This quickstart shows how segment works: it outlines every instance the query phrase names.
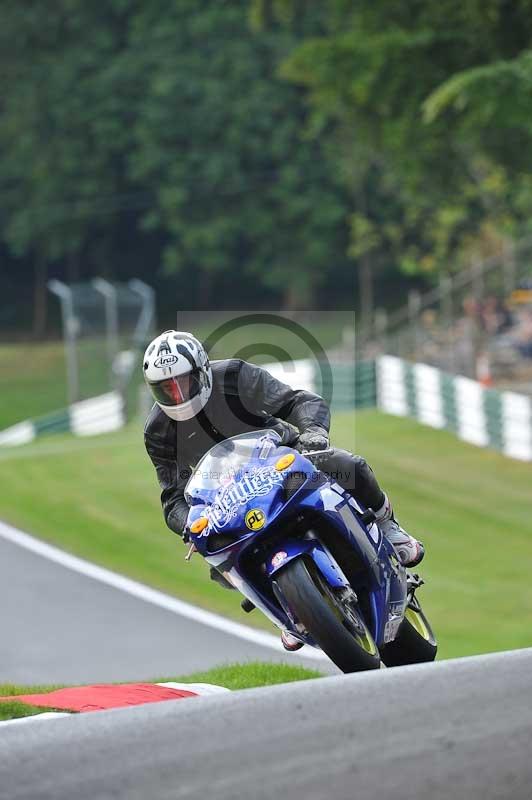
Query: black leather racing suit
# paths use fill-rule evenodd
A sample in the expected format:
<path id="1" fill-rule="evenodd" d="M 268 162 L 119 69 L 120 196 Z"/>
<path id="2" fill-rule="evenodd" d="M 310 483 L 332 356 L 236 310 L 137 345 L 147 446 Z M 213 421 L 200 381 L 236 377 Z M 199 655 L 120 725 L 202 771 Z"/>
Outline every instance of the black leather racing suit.
<path id="1" fill-rule="evenodd" d="M 314 431 L 329 434 L 330 414 L 325 401 L 316 394 L 302 390 L 295 390 L 271 376 L 266 370 L 237 358 L 211 362 L 213 378 L 212 393 L 205 407 L 196 417 L 181 423 L 170 419 L 155 403 L 147 419 L 144 432 L 146 449 L 155 467 L 161 490 L 161 503 L 168 528 L 179 534 L 183 533 L 189 510 L 184 495 L 184 489 L 192 470 L 204 454 L 216 443 L 238 434 L 263 428 L 273 428 L 282 436 L 283 444 L 294 444 L 300 433 Z M 368 507 L 378 510 L 384 502 L 384 495 L 377 482 L 373 472 L 365 460 L 346 451 L 334 448 L 331 454 L 320 458 L 319 468 L 331 477 Z"/>

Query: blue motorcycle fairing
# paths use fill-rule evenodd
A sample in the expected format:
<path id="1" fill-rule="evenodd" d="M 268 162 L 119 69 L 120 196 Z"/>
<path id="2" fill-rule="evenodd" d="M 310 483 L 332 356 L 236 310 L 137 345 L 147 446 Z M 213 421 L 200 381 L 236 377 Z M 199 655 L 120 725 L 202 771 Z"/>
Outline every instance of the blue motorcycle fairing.
<path id="1" fill-rule="evenodd" d="M 266 549 L 264 563 L 266 575 L 269 579 L 295 558 L 307 555 L 312 559 L 331 588 L 345 588 L 350 586 L 347 578 L 324 544 L 318 538 L 282 540 L 281 545 Z M 279 625 L 279 611 L 276 603 L 262 593 L 258 593 L 257 588 L 249 581 L 242 563 L 246 556 L 246 550 L 241 539 L 216 553 L 206 555 L 207 562 L 216 569 L 275 624 Z M 290 629 L 293 624 L 283 608 L 283 627 Z M 255 541 L 257 537 L 251 532 L 243 539 Z M 309 640 L 308 644 L 315 644 Z"/>
<path id="2" fill-rule="evenodd" d="M 204 532 L 190 536 L 198 551 L 275 624 L 292 632 L 309 644 L 315 645 L 312 639 L 294 628 L 293 623 L 264 579 L 273 580 L 276 572 L 295 558 L 302 556 L 311 558 L 331 588 L 349 586 L 346 576 L 321 539 L 290 536 L 290 520 L 301 512 L 310 512 L 323 518 L 329 530 L 334 530 L 352 549 L 365 570 L 372 619 L 366 619 L 378 647 L 385 642 L 387 626 L 404 607 L 406 596 L 406 571 L 398 562 L 394 550 L 375 525 L 366 526 L 360 518 L 364 510 L 346 491 L 317 471 L 309 460 L 290 448 L 277 446 L 269 459 L 259 461 L 254 458 L 234 476 L 232 491 L 232 505 L 221 508 L 231 513 L 210 515 L 214 498 L 212 492 L 196 494 L 189 514 L 188 525 L 201 516 L 207 516 L 210 522 Z M 287 500 L 284 489 L 286 479 L 291 473 L 305 473 L 306 479 Z M 271 473 L 280 457 L 289 453 L 295 455 L 291 467 L 273 477 Z M 248 513 L 262 512 L 264 522 L 258 530 L 251 530 L 245 521 Z M 245 475 L 257 468 L 265 474 L 265 481 L 253 483 L 253 497 Z M 209 536 L 228 536 L 219 549 L 209 551 Z M 256 562 L 256 578 L 247 568 L 260 551 L 260 562 Z M 273 535 L 275 539 L 270 548 L 267 539 Z M 286 558 L 275 558 L 282 552 L 286 553 Z M 220 492 L 228 491 L 226 486 L 220 488 Z"/>
<path id="3" fill-rule="evenodd" d="M 369 601 L 374 616 L 369 627 L 377 644 L 384 642 L 386 627 L 392 615 L 390 609 L 397 609 L 406 597 L 406 572 L 398 562 L 394 548 L 385 538 L 376 525 L 366 526 L 360 519 L 364 509 L 350 494 L 336 483 L 330 483 L 316 492 L 301 499 L 300 504 L 302 508 L 306 506 L 312 508 L 320 507 L 328 521 L 357 554 L 366 568 L 371 581 Z"/>
<path id="4" fill-rule="evenodd" d="M 232 517 L 221 525 L 213 516 L 212 509 L 216 496 L 209 492 L 211 502 L 201 504 L 196 496 L 196 504 L 189 509 L 188 526 L 201 517 L 206 515 L 209 520 L 208 526 L 201 534 L 190 536 L 199 553 L 205 557 L 212 554 L 208 549 L 208 537 L 214 534 L 224 534 L 235 537 L 242 544 L 247 540 L 259 535 L 268 528 L 270 533 L 280 514 L 284 515 L 297 505 L 302 489 L 309 486 L 322 485 L 326 483 L 326 478 L 316 471 L 311 462 L 288 447 L 279 447 L 272 457 L 262 462 L 260 466 L 263 469 L 268 468 L 275 473 L 276 483 L 273 483 L 269 492 L 263 495 L 256 495 L 246 500 L 244 493 L 231 510 Z M 286 501 L 284 494 L 284 484 L 289 473 L 298 473 L 307 475 L 307 482 Z M 252 510 L 257 510 L 264 514 L 265 521 L 263 527 L 257 531 L 250 530 L 246 522 L 247 514 Z M 296 456 L 289 471 L 277 471 L 274 466 L 281 456 L 291 454 Z M 235 484 L 245 481 L 246 471 L 242 470 L 235 477 Z"/>
<path id="5" fill-rule="evenodd" d="M 317 538 L 305 539 L 283 540 L 280 548 L 276 545 L 268 555 L 265 563 L 268 577 L 271 577 L 293 560 L 301 556 L 310 556 L 331 588 L 344 588 L 349 587 L 349 582 L 343 572 L 326 547 Z"/>
<path id="6" fill-rule="evenodd" d="M 210 556 L 205 559 L 210 565 L 216 567 L 227 580 L 242 594 L 256 606 L 277 627 L 290 629 L 292 624 L 285 611 L 279 604 L 257 589 L 246 577 L 245 573 L 237 566 L 235 558 L 222 562 L 214 563 L 216 558 Z"/>
<path id="7" fill-rule="evenodd" d="M 357 549 L 364 563 L 374 576 L 378 583 L 379 577 L 376 567 L 378 560 L 378 554 L 382 541 L 382 536 L 379 531 L 376 540 L 369 534 L 368 529 L 360 519 L 361 508 L 353 499 L 349 493 L 336 484 L 327 483 L 311 495 L 301 499 L 301 507 L 318 508 L 333 526 L 349 543 Z"/>

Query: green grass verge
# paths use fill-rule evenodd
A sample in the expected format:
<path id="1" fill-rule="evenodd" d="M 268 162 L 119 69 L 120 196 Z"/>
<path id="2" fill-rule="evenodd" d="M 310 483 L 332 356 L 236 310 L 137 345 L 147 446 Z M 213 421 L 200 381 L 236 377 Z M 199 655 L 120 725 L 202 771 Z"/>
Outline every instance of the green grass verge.
<path id="1" fill-rule="evenodd" d="M 292 665 L 257 662 L 225 665 L 207 670 L 193 673 L 183 677 L 158 679 L 157 682 L 175 681 L 182 682 L 211 683 L 222 686 L 232 690 L 246 689 L 311 679 L 324 676 L 319 671 Z"/>
<path id="2" fill-rule="evenodd" d="M 16 700 L 0 702 L 0 721 L 24 717 L 54 711 L 55 709 L 37 707 L 26 704 Z M 52 685 L 26 686 L 0 683 L 0 697 L 5 697 L 24 694 L 32 694 L 49 692 L 60 687 L 59 685 Z"/>
<path id="3" fill-rule="evenodd" d="M 16 423 L 65 408 L 68 404 L 64 346 L 62 340 L 57 342 L 0 344 L 0 430 Z M 300 337 L 293 336 L 283 328 L 260 324 L 248 324 L 225 333 L 211 351 L 211 359 L 227 358 L 229 354 L 262 362 L 277 359 L 279 349 L 287 350 L 291 358 L 304 358 L 309 356 L 308 347 Z M 105 336 L 91 338 L 81 337 L 77 348 L 81 399 L 91 397 L 109 390 L 109 372 Z M 325 349 L 337 344 L 342 327 L 353 323 L 353 312 L 336 312 L 327 314 L 314 315 L 312 321 L 313 334 Z M 209 314 L 204 321 L 202 314 L 195 315 L 194 330 L 199 339 L 205 339 L 233 314 Z M 134 405 L 137 401 L 136 391 L 142 379 L 139 357 L 139 367 L 132 379 L 129 396 Z M 271 355 L 256 354 L 251 342 L 268 342 Z M 124 336 L 120 346 L 128 348 L 132 343 Z M 182 323 L 189 324 L 193 321 L 187 316 Z"/>
<path id="4" fill-rule="evenodd" d="M 3 721 L 42 714 L 60 710 L 56 709 L 33 706 L 17 701 L 2 701 L 0 704 L 0 721 Z"/>
<path id="5" fill-rule="evenodd" d="M 65 408 L 68 404 L 64 348 L 62 342 L 49 342 L 42 344 L 31 343 L 0 345 L 0 430 L 24 420 L 31 419 Z M 85 398 L 109 391 L 108 367 L 104 339 L 81 342 L 79 349 L 80 398 Z"/>
<path id="6" fill-rule="evenodd" d="M 258 662 L 251 662 L 244 664 L 231 664 L 201 672 L 197 672 L 185 676 L 158 678 L 146 682 L 166 682 L 173 681 L 183 683 L 208 683 L 218 685 L 233 690 L 245 689 L 311 679 L 321 677 L 321 673 L 314 670 L 282 664 L 274 664 Z M 0 721 L 23 717 L 53 711 L 54 709 L 36 707 L 27 705 L 18 701 L 0 701 Z M 23 686 L 11 684 L 0 684 L 0 697 L 5 697 L 24 694 L 46 693 L 62 687 L 56 685 L 52 686 Z"/>
<path id="7" fill-rule="evenodd" d="M 427 555 L 421 571 L 427 582 L 419 596 L 439 638 L 441 657 L 452 657 L 531 645 L 532 584 L 529 578 L 529 563 L 532 557 L 532 467 L 457 441 L 452 434 L 423 427 L 414 422 L 371 412 L 336 414 L 333 432 L 335 442 L 365 455 L 394 501 L 401 522 L 425 541 Z M 194 603 L 255 626 L 272 628 L 258 612 L 244 616 L 240 610 L 238 593 L 223 590 L 209 580 L 204 562 L 198 555 L 186 564 L 182 542 L 165 528 L 158 501 L 158 490 L 153 469 L 144 452 L 140 427 L 132 426 L 122 432 L 101 438 L 79 439 L 64 436 L 0 454 L 0 518 L 74 553 Z"/>

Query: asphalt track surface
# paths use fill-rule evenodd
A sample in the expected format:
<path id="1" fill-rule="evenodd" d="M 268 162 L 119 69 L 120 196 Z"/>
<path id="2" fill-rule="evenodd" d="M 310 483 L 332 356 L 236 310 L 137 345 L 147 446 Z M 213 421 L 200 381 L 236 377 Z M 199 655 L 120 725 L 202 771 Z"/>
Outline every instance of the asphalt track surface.
<path id="1" fill-rule="evenodd" d="M 97 800 L 102 799 L 153 800 L 212 797 L 221 800 L 288 797 L 292 800 L 388 800 L 463 800 L 530 800 L 532 781 L 532 649 L 324 679 L 217 696 L 164 703 L 7 727 L 0 733 L 0 797 L 4 800 Z"/>
<path id="2" fill-rule="evenodd" d="M 0 536 L 0 681 L 25 684 L 109 682 L 178 676 L 226 663 L 255 660 L 297 663 L 326 672 L 339 672 L 332 664 L 274 650 L 179 615 L 47 559 Z"/>

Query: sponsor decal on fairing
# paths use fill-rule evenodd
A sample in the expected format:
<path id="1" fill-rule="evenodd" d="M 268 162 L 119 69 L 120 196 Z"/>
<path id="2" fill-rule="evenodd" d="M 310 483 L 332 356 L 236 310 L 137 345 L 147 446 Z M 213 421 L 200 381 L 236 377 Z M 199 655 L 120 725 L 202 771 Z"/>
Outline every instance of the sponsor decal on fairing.
<path id="1" fill-rule="evenodd" d="M 284 551 L 279 551 L 272 557 L 271 561 L 272 567 L 276 569 L 285 561 L 287 557 L 287 553 Z"/>
<path id="2" fill-rule="evenodd" d="M 225 486 L 217 496 L 213 504 L 208 510 L 208 516 L 212 524 L 218 529 L 226 526 L 237 514 L 240 507 L 247 504 L 250 500 L 267 495 L 276 485 L 280 485 L 283 480 L 283 474 L 271 467 L 260 467 L 247 473 L 238 480 L 233 480 Z"/>

